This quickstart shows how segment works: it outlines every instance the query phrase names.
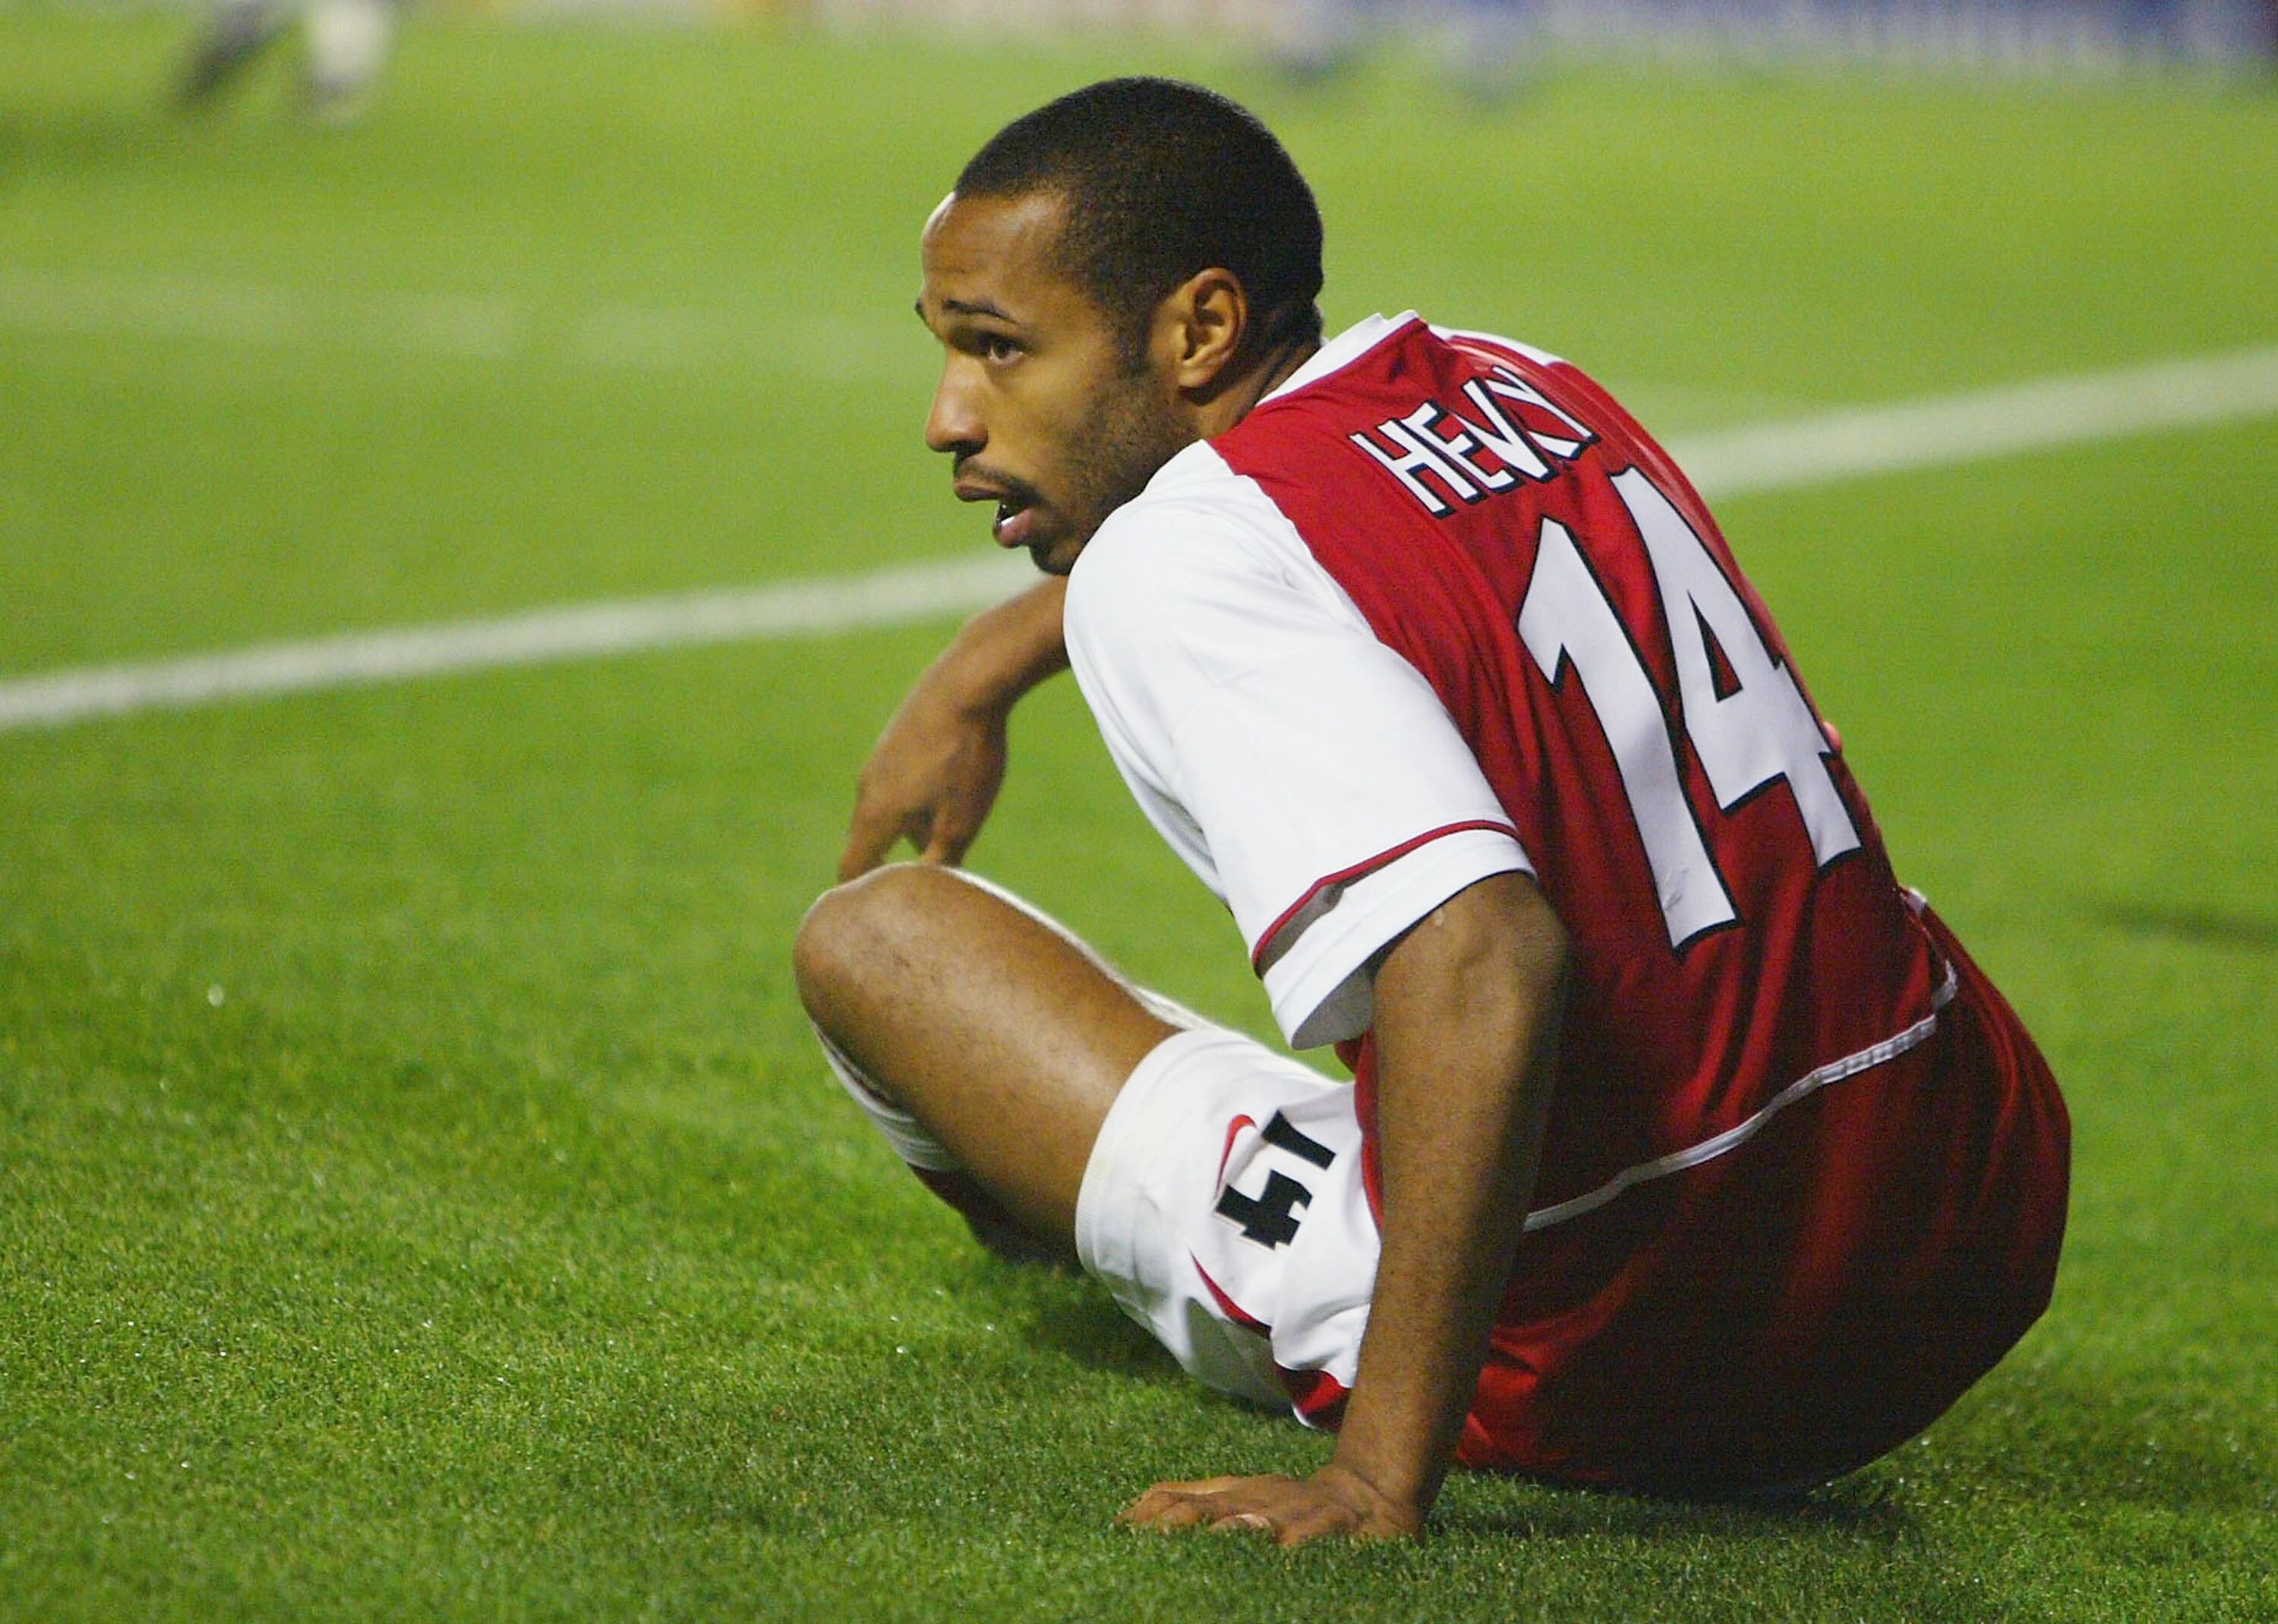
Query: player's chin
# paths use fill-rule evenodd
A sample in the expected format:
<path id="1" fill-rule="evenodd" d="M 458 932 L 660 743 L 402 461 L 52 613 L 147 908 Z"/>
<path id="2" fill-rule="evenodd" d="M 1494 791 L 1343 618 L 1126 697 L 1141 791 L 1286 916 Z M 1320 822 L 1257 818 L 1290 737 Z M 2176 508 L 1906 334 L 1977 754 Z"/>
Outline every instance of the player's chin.
<path id="1" fill-rule="evenodd" d="M 993 532 L 1000 547 L 1027 551 L 1038 571 L 1056 577 L 1067 576 L 1100 522 L 1098 519 L 1071 514 L 1059 507 L 1039 500 L 1021 508 L 1008 523 L 1000 522 Z"/>
<path id="2" fill-rule="evenodd" d="M 1088 537 L 1060 536 L 1035 541 L 1027 547 L 1036 568 L 1043 574 L 1057 576 L 1066 576 L 1071 572 Z"/>

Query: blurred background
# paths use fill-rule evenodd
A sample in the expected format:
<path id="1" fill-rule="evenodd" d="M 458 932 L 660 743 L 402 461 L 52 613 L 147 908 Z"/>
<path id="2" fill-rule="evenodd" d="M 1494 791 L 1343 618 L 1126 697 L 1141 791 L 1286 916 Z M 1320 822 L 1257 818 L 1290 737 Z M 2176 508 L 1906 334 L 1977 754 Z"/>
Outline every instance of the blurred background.
<path id="1" fill-rule="evenodd" d="M 1365 25 L 1388 31 L 1479 28 L 1494 20 L 1528 30 L 1545 45 L 1589 53 L 1643 53 L 1693 61 L 1706 53 L 1744 60 L 1799 54 L 2022 66 L 2108 66 L 2130 59 L 2222 58 L 2267 50 L 2271 10 L 2258 0 L 811 0 L 802 9 L 837 24 L 897 19 L 981 28 L 1143 27 L 1219 29 L 1273 38 L 1303 55 L 1341 45 Z M 702 4 L 704 0 L 625 0 L 637 4 Z M 531 4 L 608 4 L 611 0 L 528 0 Z M 768 0 L 718 0 L 728 8 Z"/>
<path id="2" fill-rule="evenodd" d="M 738 19 L 763 13 L 808 18 L 831 28 L 917 27 L 1033 37 L 1041 31 L 1138 29 L 1245 40 L 1278 67 L 1300 77 L 1334 72 L 1372 45 L 1412 44 L 1437 53 L 1453 80 L 1479 95 L 1504 95 L 1555 56 L 1649 55 L 1683 62 L 1765 63 L 1801 57 L 2049 72 L 2111 72 L 2132 66 L 2265 62 L 2278 55 L 2278 0 L 424 0 L 430 8 L 501 16 L 617 12 L 659 17 Z M 198 100 L 297 20 L 303 27 L 309 104 L 320 118 L 352 117 L 386 60 L 399 14 L 415 0 L 218 0 L 208 31 L 186 71 L 185 96 Z"/>
<path id="3" fill-rule="evenodd" d="M 1240 1594 L 1264 1617 L 2278 1617 L 2272 1568 L 2278 943 L 2278 100 L 2253 0 L 1393 4 L 1392 0 L 419 0 L 0 1 L 0 1618 L 1212 1617 Z M 789 982 L 786 942 L 839 853 L 856 765 L 961 613 L 1015 583 L 920 435 L 939 353 L 912 316 L 920 226 L 969 154 L 1005 121 L 1091 78 L 1139 70 L 1197 78 L 1257 109 L 1310 176 L 1327 223 L 1327 323 L 1403 309 L 1539 343 L 1591 371 L 1696 471 L 1869 794 L 1902 875 L 1930 894 L 2026 1018 L 2066 1084 L 2078 1136 L 2074 1228 L 2054 1312 L 1981 1394 L 1833 1513 L 1771 1525 L 1467 1479 L 1451 1488 L 1449 1532 L 1398 1561 L 1266 1563 L 1112 1538 L 1101 1497 L 1225 1459 L 1298 1466 L 1316 1442 L 1197 1396 L 1074 1284 L 990 1270 L 825 1078 Z M 1141 822 L 1069 683 L 1023 703 L 1005 795 L 975 858 L 1167 993 L 1260 1033 L 1267 1017 L 1228 920 Z"/>

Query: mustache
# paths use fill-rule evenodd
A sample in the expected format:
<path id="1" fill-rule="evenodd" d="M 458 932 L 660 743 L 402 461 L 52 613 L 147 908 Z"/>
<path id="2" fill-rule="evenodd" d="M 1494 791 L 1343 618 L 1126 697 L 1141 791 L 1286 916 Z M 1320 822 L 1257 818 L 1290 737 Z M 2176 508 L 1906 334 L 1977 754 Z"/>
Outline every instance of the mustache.
<path id="1" fill-rule="evenodd" d="M 1043 499 L 1035 486 L 1018 477 L 996 472 L 969 458 L 960 458 L 952 466 L 952 481 L 971 479 L 986 486 L 1013 506 L 1022 507 L 1039 505 Z"/>

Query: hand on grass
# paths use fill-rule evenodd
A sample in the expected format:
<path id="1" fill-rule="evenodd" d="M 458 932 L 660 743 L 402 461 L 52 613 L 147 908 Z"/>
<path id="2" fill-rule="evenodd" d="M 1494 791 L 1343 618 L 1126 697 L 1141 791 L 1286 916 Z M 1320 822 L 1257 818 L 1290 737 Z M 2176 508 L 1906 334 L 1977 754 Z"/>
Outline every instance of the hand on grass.
<path id="1" fill-rule="evenodd" d="M 1292 1547 L 1327 1535 L 1362 1539 L 1413 1539 L 1421 1534 L 1423 1513 L 1383 1495 L 1357 1474 L 1332 1464 L 1307 1479 L 1274 1475 L 1221 1477 L 1156 1484 L 1122 1513 L 1122 1520 L 1132 1526 L 1162 1529 L 1193 1527 L 1267 1536 L 1284 1547 Z"/>

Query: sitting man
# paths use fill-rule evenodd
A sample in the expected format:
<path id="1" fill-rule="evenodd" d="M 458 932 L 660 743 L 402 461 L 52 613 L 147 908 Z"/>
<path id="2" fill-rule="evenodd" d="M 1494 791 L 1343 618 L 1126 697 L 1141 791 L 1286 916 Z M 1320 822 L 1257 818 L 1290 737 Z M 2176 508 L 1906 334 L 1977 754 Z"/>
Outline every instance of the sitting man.
<path id="1" fill-rule="evenodd" d="M 1071 1255 L 1203 1382 L 1339 1431 L 1332 1461 L 1309 1478 L 1222 1477 L 1156 1486 L 1126 1513 L 1136 1523 L 1257 1529 L 1291 1544 L 1323 1534 L 1416 1535 L 1451 1463 L 1651 1492 L 1777 1495 L 1852 1470 L 1923 1430 L 2011 1347 L 2047 1304 L 2066 1213 L 2068 1122 L 2056 1085 L 2019 1020 L 1921 897 L 1899 885 L 1863 797 L 1700 498 L 1669 457 L 1596 384 L 1540 350 L 1402 315 L 1321 339 L 1319 216 L 1288 154 L 1249 113 L 1193 86 L 1132 79 L 1090 86 L 1013 122 L 982 148 L 924 227 L 920 316 L 946 352 L 926 430 L 963 500 L 993 503 L 995 539 L 1028 551 L 1048 579 L 964 629 L 898 711 L 866 770 L 841 879 L 801 926 L 795 968 L 833 1068 L 908 1163 L 999 1249 Z M 1151 822 L 1233 914 L 1291 1046 L 1337 1045 L 1349 1086 L 1127 983 L 1057 924 L 955 867 L 1002 780 L 1005 715 L 1020 695 L 1070 663 L 1115 761 Z M 875 866 L 905 835 L 922 861 Z"/>

